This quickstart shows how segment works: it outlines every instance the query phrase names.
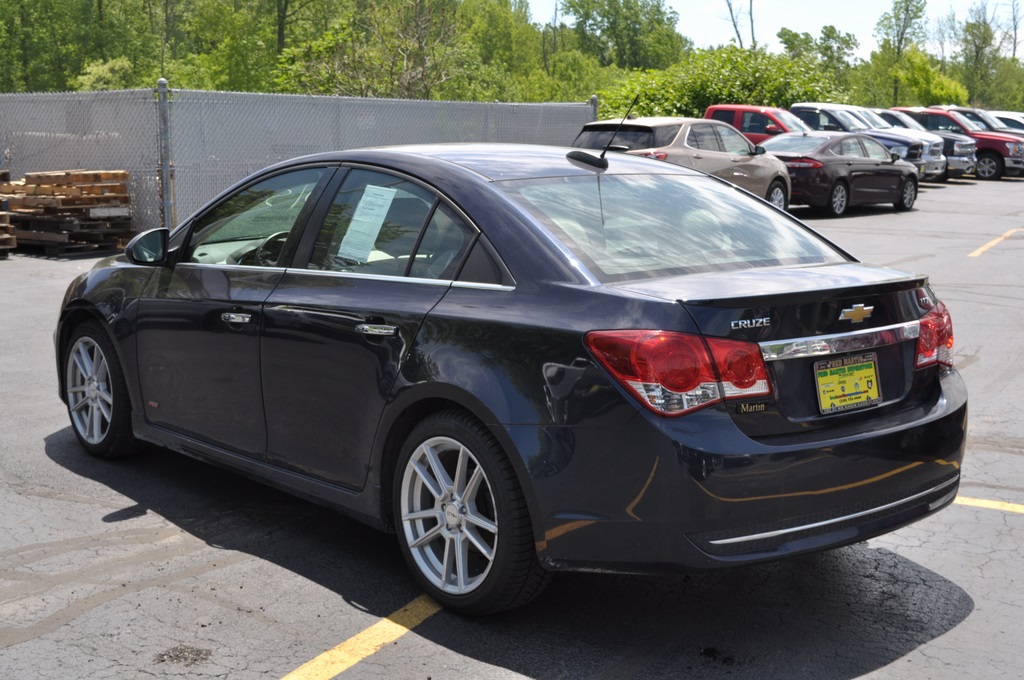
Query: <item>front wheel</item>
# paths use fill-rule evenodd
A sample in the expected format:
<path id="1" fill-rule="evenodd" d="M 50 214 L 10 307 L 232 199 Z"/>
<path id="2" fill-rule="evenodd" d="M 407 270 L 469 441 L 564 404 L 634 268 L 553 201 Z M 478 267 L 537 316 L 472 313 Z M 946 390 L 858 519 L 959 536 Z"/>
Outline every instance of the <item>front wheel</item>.
<path id="1" fill-rule="evenodd" d="M 526 502 L 510 462 L 492 435 L 468 414 L 449 410 L 429 417 L 412 430 L 399 456 L 394 483 L 394 509 L 401 550 L 411 571 L 430 596 L 448 609 L 462 614 L 483 615 L 521 606 L 539 594 L 550 577 L 538 564 Z"/>
<path id="2" fill-rule="evenodd" d="M 88 453 L 101 458 L 114 458 L 132 453 L 134 439 L 131 427 L 131 405 L 122 370 L 113 344 L 101 326 L 95 320 L 79 324 L 69 340 L 64 357 L 65 377 L 65 399 L 75 435 Z"/>
<path id="3" fill-rule="evenodd" d="M 785 185 L 781 180 L 774 180 L 769 187 L 766 196 L 767 201 L 779 209 L 784 210 L 788 209 L 788 196 Z"/>
<path id="4" fill-rule="evenodd" d="M 1002 176 L 1004 169 L 1003 160 L 999 155 L 992 153 L 985 153 L 978 156 L 975 172 L 976 178 L 984 180 L 998 180 Z"/>
<path id="5" fill-rule="evenodd" d="M 917 184 L 915 180 L 907 178 L 902 185 L 899 198 L 894 203 L 894 208 L 898 211 L 908 211 L 912 209 L 917 197 Z"/>

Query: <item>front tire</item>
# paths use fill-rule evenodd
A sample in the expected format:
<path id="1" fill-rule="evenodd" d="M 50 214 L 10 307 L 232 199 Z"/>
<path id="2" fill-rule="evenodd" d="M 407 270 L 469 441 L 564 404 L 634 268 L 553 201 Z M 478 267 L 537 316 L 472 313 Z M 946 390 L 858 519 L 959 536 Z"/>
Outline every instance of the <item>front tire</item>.
<path id="1" fill-rule="evenodd" d="M 102 458 L 112 458 L 124 456 L 133 452 L 134 437 L 131 428 L 131 405 L 124 377 L 115 347 L 102 327 L 96 321 L 88 321 L 75 328 L 68 342 L 63 362 L 65 373 L 65 399 L 74 432 L 83 448 L 91 455 Z"/>
<path id="2" fill-rule="evenodd" d="M 984 180 L 997 180 L 1002 177 L 1004 170 L 1003 160 L 999 155 L 989 152 L 978 156 L 975 172 L 976 178 Z"/>
<path id="3" fill-rule="evenodd" d="M 429 417 L 412 430 L 403 447 L 397 463 L 394 484 L 394 509 L 401 550 L 411 571 L 429 595 L 445 607 L 460 614 L 481 615 L 518 607 L 538 596 L 550 577 L 537 560 L 526 502 L 509 460 L 488 429 L 461 411 L 445 411 Z"/>
<path id="4" fill-rule="evenodd" d="M 907 178 L 901 186 L 900 197 L 894 203 L 894 208 L 898 211 L 908 211 L 912 209 L 916 201 L 917 195 L 917 184 L 915 180 Z"/>
<path id="5" fill-rule="evenodd" d="M 826 208 L 828 214 L 834 217 L 840 217 L 845 214 L 849 203 L 849 190 L 847 186 L 844 182 L 840 181 L 833 185 Z"/>

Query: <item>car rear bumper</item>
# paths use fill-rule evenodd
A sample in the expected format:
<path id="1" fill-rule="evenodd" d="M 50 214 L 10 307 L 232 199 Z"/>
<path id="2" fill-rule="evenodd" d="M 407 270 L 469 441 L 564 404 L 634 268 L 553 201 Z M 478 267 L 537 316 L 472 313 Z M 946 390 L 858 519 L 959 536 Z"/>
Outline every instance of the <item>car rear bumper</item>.
<path id="1" fill-rule="evenodd" d="M 849 432 L 837 437 L 799 444 L 800 437 L 769 443 L 752 441 L 734 429 L 725 410 L 708 409 L 678 421 L 670 437 L 652 433 L 647 419 L 616 430 L 575 430 L 573 451 L 562 470 L 532 480 L 539 504 L 534 517 L 538 554 L 543 564 L 550 570 L 592 570 L 635 573 L 698 570 L 765 561 L 839 547 L 897 529 L 933 513 L 952 502 L 958 489 L 966 435 L 967 391 L 957 373 L 944 378 L 944 393 L 935 403 L 871 426 L 872 432 Z M 611 459 L 591 453 L 610 449 L 621 452 Z"/>

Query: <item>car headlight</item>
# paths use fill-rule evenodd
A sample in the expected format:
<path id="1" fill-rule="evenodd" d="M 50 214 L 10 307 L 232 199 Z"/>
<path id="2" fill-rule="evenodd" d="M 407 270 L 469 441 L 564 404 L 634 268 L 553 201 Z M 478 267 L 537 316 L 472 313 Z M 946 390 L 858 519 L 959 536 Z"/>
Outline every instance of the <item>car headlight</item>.
<path id="1" fill-rule="evenodd" d="M 890 149 L 890 151 L 898 154 L 901 159 L 906 159 L 910 149 L 906 146 L 895 146 Z"/>
<path id="2" fill-rule="evenodd" d="M 962 156 L 968 156 L 974 153 L 974 144 L 963 142 L 954 142 L 953 155 Z"/>
<path id="3" fill-rule="evenodd" d="M 1008 154 L 1012 156 L 1019 156 L 1024 155 L 1024 144 L 1016 143 L 1005 143 L 1008 150 Z"/>

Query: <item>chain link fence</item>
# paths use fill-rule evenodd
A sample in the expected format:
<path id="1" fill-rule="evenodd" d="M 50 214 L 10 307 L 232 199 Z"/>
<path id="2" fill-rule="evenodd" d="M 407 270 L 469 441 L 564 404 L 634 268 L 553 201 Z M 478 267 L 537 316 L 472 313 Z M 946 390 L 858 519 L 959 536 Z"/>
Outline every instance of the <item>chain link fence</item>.
<path id="1" fill-rule="evenodd" d="M 262 167 L 296 156 L 330 150 L 409 143 L 476 142 L 506 142 L 569 145 L 583 124 L 595 119 L 595 103 L 520 104 L 361 99 L 357 98 L 170 90 L 168 100 L 168 157 L 175 216 L 186 217 L 223 189 Z M 8 169 L 15 179 L 27 172 L 78 169 L 129 170 L 134 229 L 140 231 L 162 224 L 160 127 L 159 102 L 153 90 L 133 90 L 112 92 L 39 94 L 0 94 L 0 169 Z"/>

